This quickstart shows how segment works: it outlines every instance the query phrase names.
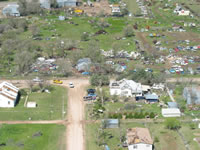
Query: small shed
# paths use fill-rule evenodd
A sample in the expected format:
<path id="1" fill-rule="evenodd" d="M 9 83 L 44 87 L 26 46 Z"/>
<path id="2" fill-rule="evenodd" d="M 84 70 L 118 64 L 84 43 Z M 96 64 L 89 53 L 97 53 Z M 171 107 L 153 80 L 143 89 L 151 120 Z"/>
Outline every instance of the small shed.
<path id="1" fill-rule="evenodd" d="M 177 108 L 164 108 L 163 107 L 162 112 L 163 117 L 180 117 L 181 115 L 181 113 L 179 109 Z"/>
<path id="2" fill-rule="evenodd" d="M 119 120 L 117 119 L 106 119 L 102 121 L 103 127 L 104 128 L 118 128 L 119 126 Z"/>
<path id="3" fill-rule="evenodd" d="M 158 102 L 159 100 L 158 95 L 154 94 L 146 94 L 145 97 L 146 101 L 149 102 Z"/>
<path id="4" fill-rule="evenodd" d="M 27 108 L 36 108 L 37 107 L 37 103 L 35 102 L 28 102 L 27 104 Z"/>
<path id="5" fill-rule="evenodd" d="M 176 102 L 168 102 L 168 108 L 178 108 L 178 106 Z"/>

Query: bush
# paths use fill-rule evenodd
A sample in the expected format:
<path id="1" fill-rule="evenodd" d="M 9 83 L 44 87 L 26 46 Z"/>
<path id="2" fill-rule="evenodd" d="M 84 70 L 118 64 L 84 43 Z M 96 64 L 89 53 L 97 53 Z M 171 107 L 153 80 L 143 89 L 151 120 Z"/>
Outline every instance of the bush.
<path id="1" fill-rule="evenodd" d="M 130 25 L 128 25 L 128 26 L 124 28 L 124 36 L 126 37 L 130 37 L 134 35 L 133 27 Z"/>
<path id="2" fill-rule="evenodd" d="M 197 126 L 193 123 L 190 124 L 190 129 L 194 130 L 196 127 L 194 126 Z"/>
<path id="3" fill-rule="evenodd" d="M 40 87 L 39 86 L 35 86 L 32 88 L 32 92 L 36 92 L 40 91 Z"/>
<path id="4" fill-rule="evenodd" d="M 155 118 L 155 116 L 154 112 L 151 112 L 149 116 L 151 118 Z"/>
<path id="5" fill-rule="evenodd" d="M 91 76 L 90 81 L 91 85 L 94 86 L 100 86 L 109 85 L 109 77 L 105 75 L 101 75 L 95 74 Z"/>
<path id="6" fill-rule="evenodd" d="M 159 141 L 158 137 L 155 137 L 154 140 L 155 143 L 158 143 Z"/>
<path id="7" fill-rule="evenodd" d="M 89 40 L 89 36 L 88 33 L 84 32 L 81 36 L 81 41 L 88 41 Z"/>
<path id="8" fill-rule="evenodd" d="M 175 118 L 167 118 L 164 123 L 167 129 L 174 130 L 176 130 L 180 128 L 181 126 L 181 125 L 180 121 Z"/>
<path id="9" fill-rule="evenodd" d="M 25 89 L 21 89 L 19 92 L 21 96 L 26 96 L 27 94 L 26 90 Z"/>

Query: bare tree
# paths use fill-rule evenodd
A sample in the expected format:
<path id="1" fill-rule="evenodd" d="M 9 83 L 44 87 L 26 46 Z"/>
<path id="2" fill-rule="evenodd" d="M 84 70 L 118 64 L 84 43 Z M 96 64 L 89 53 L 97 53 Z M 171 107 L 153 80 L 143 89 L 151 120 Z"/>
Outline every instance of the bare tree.
<path id="1" fill-rule="evenodd" d="M 30 90 L 30 93 L 32 93 L 33 85 L 34 87 L 34 82 L 31 80 L 27 80 L 27 84 Z"/>

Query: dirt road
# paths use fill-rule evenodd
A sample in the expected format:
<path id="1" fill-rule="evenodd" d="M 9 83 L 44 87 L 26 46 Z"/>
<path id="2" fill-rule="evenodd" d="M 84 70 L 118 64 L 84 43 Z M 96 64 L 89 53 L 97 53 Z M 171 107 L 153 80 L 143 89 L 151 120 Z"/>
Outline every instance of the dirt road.
<path id="1" fill-rule="evenodd" d="M 88 80 L 76 80 L 71 82 L 73 82 L 76 88 L 73 88 L 69 89 L 68 94 L 68 114 L 67 118 L 68 120 L 66 136 L 67 138 L 67 145 L 66 143 L 67 150 L 85 150 L 84 132 L 84 126 L 83 122 L 84 118 L 84 105 L 83 100 L 82 100 L 85 93 L 85 89 L 89 83 Z"/>

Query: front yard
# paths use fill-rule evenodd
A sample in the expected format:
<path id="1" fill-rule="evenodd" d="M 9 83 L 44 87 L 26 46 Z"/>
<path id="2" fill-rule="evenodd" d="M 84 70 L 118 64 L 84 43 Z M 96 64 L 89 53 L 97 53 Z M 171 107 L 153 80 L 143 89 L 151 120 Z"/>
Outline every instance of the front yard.
<path id="1" fill-rule="evenodd" d="M 87 136 L 86 142 L 87 146 L 87 150 L 103 150 L 104 148 L 101 144 L 103 143 L 108 145 L 110 149 L 116 149 L 121 150 L 126 149 L 128 148 L 123 148 L 120 141 L 120 137 L 122 139 L 126 134 L 126 129 L 131 128 L 137 127 L 141 127 L 148 128 L 150 132 L 151 136 L 154 141 L 154 145 L 156 149 L 157 150 L 168 150 L 172 148 L 172 146 L 174 150 L 185 150 L 185 148 L 183 140 L 179 134 L 175 131 L 167 129 L 165 127 L 163 123 L 143 123 L 131 122 L 121 121 L 120 126 L 119 128 L 113 129 L 105 129 L 102 131 L 101 125 L 100 123 L 92 124 L 88 124 L 86 127 L 86 132 Z M 195 138 L 195 134 L 199 133 L 200 129 L 197 129 L 197 124 L 195 125 L 196 129 L 192 130 L 189 125 L 190 124 L 182 124 L 182 126 L 180 130 L 179 131 L 183 134 L 184 138 L 188 143 L 191 150 L 195 150 L 199 149 L 199 146 L 197 142 L 193 141 L 194 136 Z M 100 145 L 102 146 L 97 146 Z"/>
<path id="2" fill-rule="evenodd" d="M 53 86 L 53 90 L 49 93 L 43 92 L 44 93 L 38 92 L 34 92 L 29 95 L 28 101 L 33 101 L 37 103 L 37 107 L 35 108 L 28 108 L 24 107 L 24 105 L 26 97 L 24 96 L 22 96 L 19 102 L 15 108 L 0 108 L 0 120 L 29 120 L 27 119 L 36 120 L 50 120 L 63 119 L 63 116 L 65 116 L 66 114 L 63 115 L 63 110 L 66 112 L 67 102 L 67 89 L 59 86 Z"/>
<path id="3" fill-rule="evenodd" d="M 65 130 L 65 127 L 61 125 L 33 125 L 35 124 L 28 125 L 23 124 L 19 125 L 0 125 L 0 134 L 1 138 L 0 143 L 0 149 L 5 150 L 37 150 L 53 150 L 57 149 L 64 150 L 64 144 L 65 146 L 64 139 L 66 139 L 62 137 Z"/>

